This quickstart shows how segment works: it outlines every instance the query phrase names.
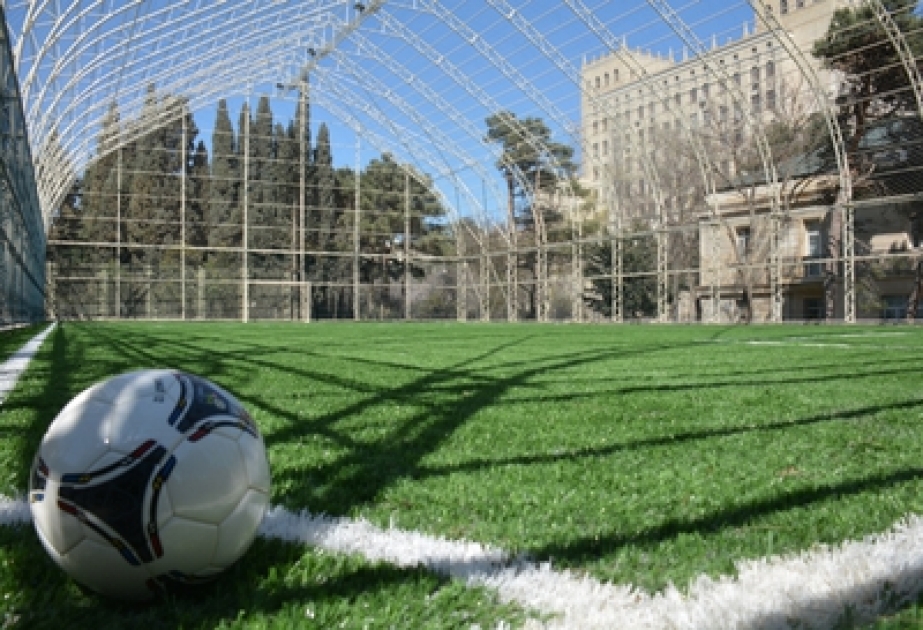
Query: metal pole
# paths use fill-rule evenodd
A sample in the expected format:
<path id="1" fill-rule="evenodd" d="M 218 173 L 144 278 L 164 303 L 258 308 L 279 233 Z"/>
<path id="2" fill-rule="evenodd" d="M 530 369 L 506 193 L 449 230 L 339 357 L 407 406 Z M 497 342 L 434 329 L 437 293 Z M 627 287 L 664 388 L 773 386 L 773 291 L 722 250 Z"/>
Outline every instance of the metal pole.
<path id="1" fill-rule="evenodd" d="M 354 321 L 360 321 L 360 288 L 359 281 L 360 275 L 359 262 L 360 244 L 359 240 L 360 236 L 360 210 L 361 206 L 360 201 L 361 185 L 360 181 L 361 177 L 360 173 L 361 153 L 361 139 L 357 137 L 356 154 L 355 197 L 355 211 L 353 231 L 353 299 L 354 303 L 353 314 Z"/>
<path id="2" fill-rule="evenodd" d="M 298 290 L 299 296 L 299 308 L 303 320 L 308 321 L 308 304 L 310 300 L 310 296 L 306 294 L 305 277 L 305 260 L 306 202 L 306 174 L 307 158 L 306 135 L 307 111 L 307 95 L 308 85 L 303 75 L 299 88 L 299 104 L 301 111 L 299 130 L 300 137 L 299 144 L 300 148 L 299 207 L 299 263 L 298 274 L 299 286 Z"/>
<path id="3" fill-rule="evenodd" d="M 241 268 L 242 296 L 242 311 L 241 316 L 243 322 L 249 322 L 248 248 L 248 215 L 249 193 L 249 155 L 250 113 L 249 94 L 244 105 L 245 116 L 244 121 L 244 154 L 242 180 L 243 191 L 242 226 L 242 264 Z"/>
<path id="4" fill-rule="evenodd" d="M 409 320 L 411 315 L 410 302 L 411 281 L 410 250 L 410 241 L 411 237 L 410 228 L 410 180 L 409 173 L 405 170 L 405 197 L 404 220 L 404 319 Z"/>
<path id="5" fill-rule="evenodd" d="M 116 276 L 115 285 L 115 314 L 116 318 L 120 318 L 122 313 L 121 292 L 121 219 L 122 176 L 122 159 L 123 151 L 120 145 L 117 155 L 117 190 L 116 207 L 117 211 L 116 234 L 116 249 L 115 272 Z"/>
<path id="6" fill-rule="evenodd" d="M 181 173 L 181 228 L 180 243 L 181 251 L 180 264 L 181 286 L 181 319 L 186 320 L 186 251 L 185 247 L 186 243 L 186 190 L 188 161 L 187 148 L 187 119 L 184 111 L 182 118 L 182 134 L 181 157 L 182 162 Z"/>

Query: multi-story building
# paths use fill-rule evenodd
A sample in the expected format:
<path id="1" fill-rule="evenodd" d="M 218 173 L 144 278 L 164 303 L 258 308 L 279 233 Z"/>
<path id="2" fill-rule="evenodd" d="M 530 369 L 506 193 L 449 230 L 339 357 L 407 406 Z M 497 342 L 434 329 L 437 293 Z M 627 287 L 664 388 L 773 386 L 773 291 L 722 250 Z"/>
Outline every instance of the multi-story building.
<path id="1" fill-rule="evenodd" d="M 645 165 L 645 157 L 657 153 L 656 141 L 665 134 L 680 137 L 724 120 L 740 119 L 747 114 L 759 115 L 776 109 L 781 98 L 789 97 L 795 86 L 785 85 L 786 77 L 800 76 L 796 63 L 766 26 L 763 18 L 756 15 L 753 24 L 743 24 L 739 38 L 721 43 L 715 38 L 706 43 L 708 50 L 692 56 L 687 49 L 666 54 L 632 49 L 626 44 L 620 49 L 586 61 L 583 66 L 582 118 L 584 182 L 605 196 L 605 189 L 614 177 L 627 187 L 616 193 L 623 198 L 644 193 L 654 186 L 644 178 L 651 176 L 651 165 Z M 846 0 L 772 0 L 771 15 L 819 72 L 819 66 L 809 53 L 813 42 L 825 34 L 834 10 L 850 2 Z M 821 72 L 822 80 L 832 87 L 831 78 Z"/>
<path id="2" fill-rule="evenodd" d="M 745 314 L 754 320 L 819 318 L 826 313 L 826 263 L 822 263 L 831 230 L 830 193 L 835 187 L 835 175 L 811 165 L 808 143 L 774 156 L 789 184 L 783 218 L 770 216 L 772 190 L 760 184 L 762 164 L 753 136 L 782 118 L 807 120 L 821 105 L 820 100 L 836 97 L 839 77 L 823 69 L 811 53 L 814 42 L 825 35 L 836 9 L 854 4 L 848 0 L 770 0 L 764 5 L 769 14 L 758 16 L 731 41 L 711 41 L 693 53 L 665 54 L 623 48 L 584 62 L 582 112 L 584 184 L 597 192 L 600 214 L 623 230 L 655 229 L 692 235 L 697 262 L 685 265 L 697 277 L 687 296 L 701 320 L 736 320 Z M 911 224 L 918 214 L 907 197 L 857 206 L 855 220 L 856 253 L 870 256 L 921 246 Z M 911 274 L 896 273 L 877 283 L 877 297 L 857 304 L 859 317 L 876 317 L 898 308 L 909 293 Z M 658 275 L 682 273 L 666 260 L 677 252 L 659 252 Z M 783 296 L 777 312 L 773 314 L 774 294 Z M 816 82 L 806 80 L 804 68 L 809 65 Z M 785 42 L 768 25 L 785 30 Z M 835 317 L 844 315 L 840 299 Z M 907 265 L 898 255 L 895 266 Z M 660 247 L 676 241 L 663 238 Z"/>

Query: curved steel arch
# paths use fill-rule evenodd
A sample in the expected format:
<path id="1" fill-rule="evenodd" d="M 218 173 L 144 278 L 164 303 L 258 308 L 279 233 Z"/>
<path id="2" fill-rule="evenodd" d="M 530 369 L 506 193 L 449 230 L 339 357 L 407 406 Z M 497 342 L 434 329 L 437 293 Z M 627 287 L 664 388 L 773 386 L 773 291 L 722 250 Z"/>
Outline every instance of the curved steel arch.
<path id="1" fill-rule="evenodd" d="M 18 24 L 12 42 L 26 120 L 32 135 L 33 160 L 46 227 L 79 170 L 94 156 L 132 140 L 148 124 L 213 104 L 216 98 L 251 93 L 250 85 L 290 80 L 302 72 L 322 81 L 316 101 L 354 132 L 374 139 L 375 148 L 401 154 L 406 163 L 436 176 L 436 190 L 456 221 L 469 212 L 486 224 L 504 197 L 489 163 L 501 156 L 473 122 L 478 113 L 521 109 L 549 120 L 578 147 L 584 142 L 572 110 L 515 56 L 522 52 L 540 58 L 559 82 L 604 116 L 614 106 L 585 83 L 566 33 L 576 25 L 585 39 L 599 42 L 640 77 L 631 87 L 673 120 L 689 146 L 706 199 L 717 189 L 715 160 L 668 89 L 624 48 L 624 36 L 652 26 L 672 32 L 690 48 L 711 76 L 728 79 L 728 73 L 714 62 L 695 21 L 686 20 L 686 5 L 672 0 L 640 0 L 636 7 L 614 15 L 604 1 L 576 0 L 550 5 L 534 0 L 486 0 L 469 14 L 464 3 L 429 0 L 275 0 L 271 3 L 252 0 L 8 0 L 2 4 Z M 771 0 L 748 0 L 739 4 L 750 7 L 806 78 L 826 118 L 837 156 L 842 206 L 849 209 L 851 179 L 835 117 L 805 56 L 766 9 Z M 774 217 L 780 215 L 778 163 L 759 120 L 751 117 L 746 96 L 727 79 L 720 89 L 740 107 L 763 166 Z M 633 175 L 646 178 L 645 209 L 655 207 L 662 229 L 671 185 L 641 139 L 629 136 L 626 142 L 641 160 Z M 907 71 L 922 116 L 923 87 L 913 54 L 880 0 L 863 0 L 871 4 Z M 529 180 L 519 172 L 513 174 L 536 208 L 536 252 L 544 267 L 548 240 L 543 214 Z M 123 120 L 120 139 L 111 146 L 97 146 L 98 129 L 115 102 Z M 658 313 L 665 316 L 666 279 L 670 273 L 665 243 L 658 237 Z M 772 319 L 779 319 L 778 243 L 771 246 Z M 490 69 L 492 80 L 503 82 L 500 90 L 488 86 L 463 62 L 471 58 Z M 515 255 L 519 250 L 516 223 L 508 216 L 504 247 Z M 631 194 L 615 184 L 599 188 L 618 207 Z M 439 92 L 447 80 L 463 101 L 476 103 L 470 111 Z M 157 108 L 144 108 L 146 85 L 155 84 L 162 101 Z M 418 71 L 389 46 L 394 42 L 431 70 Z M 469 175 L 491 191 L 492 205 L 474 195 Z M 844 280 L 852 283 L 852 252 L 847 232 Z M 583 165 L 602 162 L 583 147 Z M 502 37 L 491 37 L 491 22 L 504 26 Z M 547 278 L 536 272 L 538 288 L 545 292 Z M 539 27 L 550 16 L 561 29 Z M 536 150 L 544 151 L 540 139 L 527 138 Z M 514 300 L 517 278 L 506 282 Z M 714 7 L 710 17 L 721 15 L 726 8 Z M 847 301 L 846 321 L 855 316 Z M 382 44 L 378 34 L 394 40 Z M 430 110 L 441 120 L 428 120 Z"/>
<path id="2" fill-rule="evenodd" d="M 362 12 L 345 0 L 330 0 L 285 4 L 268 11 L 254 3 L 228 1 L 217 4 L 191 0 L 175 2 L 142 15 L 143 0 L 120 3 L 96 0 L 73 4 L 58 13 L 60 2 L 29 2 L 16 46 L 18 73 L 25 77 L 23 95 L 27 118 L 36 145 L 42 147 L 53 132 L 70 155 L 70 164 L 77 170 L 85 164 L 94 148 L 93 130 L 98 127 L 110 103 L 117 101 L 123 117 L 140 116 L 145 86 L 154 82 L 161 91 L 181 91 L 195 107 L 207 104 L 217 96 L 243 92 L 254 75 L 263 76 L 285 68 L 313 63 L 308 47 L 321 54 L 331 50 L 380 8 L 380 0 L 372 0 Z M 40 196 L 47 220 L 74 178 L 74 172 L 52 181 L 39 182 Z M 118 29 L 129 18 L 133 26 L 121 37 Z M 134 31 L 150 23 L 150 29 L 136 36 Z M 182 22 L 186 24 L 179 34 L 174 31 Z M 48 36 L 39 42 L 38 35 Z"/>

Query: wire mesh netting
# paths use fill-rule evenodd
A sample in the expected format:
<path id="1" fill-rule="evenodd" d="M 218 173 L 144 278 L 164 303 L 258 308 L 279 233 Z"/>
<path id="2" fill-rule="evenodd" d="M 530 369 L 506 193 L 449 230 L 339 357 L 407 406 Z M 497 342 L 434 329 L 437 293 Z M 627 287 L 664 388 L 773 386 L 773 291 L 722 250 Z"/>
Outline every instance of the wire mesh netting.
<path id="1" fill-rule="evenodd" d="M 4 158 L 25 182 L 34 162 L 37 199 L 14 192 L 41 211 L 48 234 L 47 262 L 23 266 L 47 294 L 48 315 L 61 318 L 269 319 L 417 319 L 682 322 L 907 320 L 922 312 L 923 258 L 923 95 L 919 73 L 923 18 L 912 0 L 782 0 L 723 3 L 485 0 L 481 2 L 222 2 L 74 2 L 67 6 L 23 0 L 6 2 L 13 60 L 6 75 L 18 80 L 35 158 L 26 163 Z"/>
<path id="2" fill-rule="evenodd" d="M 14 71 L 13 58 L 4 14 L 0 10 L 0 327 L 43 319 L 44 315 L 44 276 L 45 234 L 38 200 L 27 128 L 22 110 L 17 77 Z"/>

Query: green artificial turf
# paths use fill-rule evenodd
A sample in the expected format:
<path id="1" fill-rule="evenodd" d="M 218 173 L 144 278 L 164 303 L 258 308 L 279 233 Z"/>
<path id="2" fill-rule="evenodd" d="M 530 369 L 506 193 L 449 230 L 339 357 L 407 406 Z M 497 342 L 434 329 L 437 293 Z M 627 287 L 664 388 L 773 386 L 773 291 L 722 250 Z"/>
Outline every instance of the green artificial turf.
<path id="1" fill-rule="evenodd" d="M 11 356 L 44 328 L 46 324 L 35 324 L 0 330 L 0 363 Z"/>
<path id="2" fill-rule="evenodd" d="M 171 367 L 202 374 L 234 392 L 249 409 L 264 432 L 273 473 L 273 503 L 317 513 L 365 517 L 375 523 L 494 544 L 514 553 L 655 591 L 672 582 L 683 588 L 697 574 L 733 574 L 735 561 L 797 551 L 885 530 L 907 513 L 923 513 L 923 330 L 906 327 L 710 327 L 405 324 L 67 324 L 55 331 L 0 414 L 0 455 L 6 460 L 0 491 L 9 494 L 25 489 L 29 463 L 45 427 L 68 399 L 100 378 L 136 367 Z M 496 603 L 483 591 L 470 591 L 436 577 L 261 541 L 224 583 L 242 591 L 240 579 L 256 585 L 251 596 L 210 597 L 201 616 L 186 611 L 187 602 L 171 603 L 190 628 L 237 624 L 236 605 L 247 627 L 284 626 L 312 605 L 351 627 L 363 627 L 358 612 L 337 602 L 364 599 L 373 610 L 394 597 L 392 608 L 413 616 L 396 627 L 455 627 L 520 617 L 522 613 Z M 19 614 L 47 598 L 55 605 L 106 617 L 108 609 L 73 588 L 47 563 L 28 531 L 3 530 L 4 591 L 17 593 Z M 309 576 L 315 565 L 353 586 L 301 593 L 301 586 L 283 586 L 293 570 Z M 425 617 L 433 589 L 450 602 L 434 618 Z M 483 615 L 457 624 L 445 616 L 457 606 Z M 5 569 L 22 554 L 34 561 L 25 573 Z"/>

